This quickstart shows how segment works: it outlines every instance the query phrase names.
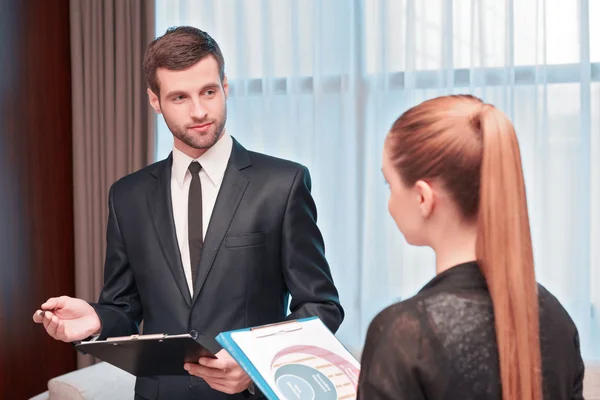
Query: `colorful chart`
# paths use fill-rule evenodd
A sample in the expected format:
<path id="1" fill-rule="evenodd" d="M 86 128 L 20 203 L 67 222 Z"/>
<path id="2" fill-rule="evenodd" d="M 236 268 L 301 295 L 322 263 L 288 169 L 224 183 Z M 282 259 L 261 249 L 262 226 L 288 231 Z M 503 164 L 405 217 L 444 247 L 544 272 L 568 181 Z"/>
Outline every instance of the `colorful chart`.
<path id="1" fill-rule="evenodd" d="M 292 346 L 277 353 L 273 359 L 271 366 L 271 370 L 278 390 L 284 395 L 286 400 L 350 400 L 356 398 L 356 391 L 358 383 L 359 369 L 350 361 L 337 354 L 325 349 L 313 346 Z"/>

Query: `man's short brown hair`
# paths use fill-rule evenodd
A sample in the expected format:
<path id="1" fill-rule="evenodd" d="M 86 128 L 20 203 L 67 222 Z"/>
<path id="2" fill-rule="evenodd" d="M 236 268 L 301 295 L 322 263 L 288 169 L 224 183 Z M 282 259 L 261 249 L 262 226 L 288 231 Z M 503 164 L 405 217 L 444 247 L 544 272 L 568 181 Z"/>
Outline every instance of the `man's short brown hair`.
<path id="1" fill-rule="evenodd" d="M 169 70 L 182 70 L 190 67 L 202 59 L 208 56 L 212 56 L 218 64 L 221 81 L 224 79 L 224 59 L 220 49 L 216 41 L 207 33 L 196 28 L 188 26 L 180 26 L 168 29 L 164 35 L 157 38 L 149 45 L 145 53 L 143 64 L 144 71 L 148 86 L 158 97 L 160 93 L 160 87 L 156 73 L 158 68 L 165 68 Z"/>

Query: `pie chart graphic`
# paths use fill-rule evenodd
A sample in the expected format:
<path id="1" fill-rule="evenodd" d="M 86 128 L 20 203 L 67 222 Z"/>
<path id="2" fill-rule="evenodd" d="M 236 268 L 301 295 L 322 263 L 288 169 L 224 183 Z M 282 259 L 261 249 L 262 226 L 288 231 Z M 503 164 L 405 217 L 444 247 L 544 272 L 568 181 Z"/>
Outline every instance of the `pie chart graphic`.
<path id="1" fill-rule="evenodd" d="M 351 361 L 329 350 L 313 346 L 293 346 L 285 349 L 276 354 L 271 365 L 271 370 L 277 388 L 286 400 L 348 400 L 355 399 L 358 382 L 359 370 Z"/>

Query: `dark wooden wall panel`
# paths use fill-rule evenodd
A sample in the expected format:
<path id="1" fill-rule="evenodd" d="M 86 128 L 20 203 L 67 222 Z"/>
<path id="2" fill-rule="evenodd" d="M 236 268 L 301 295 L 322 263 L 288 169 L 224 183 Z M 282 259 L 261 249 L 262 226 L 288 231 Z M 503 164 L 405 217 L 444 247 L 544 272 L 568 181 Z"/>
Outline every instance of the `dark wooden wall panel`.
<path id="1" fill-rule="evenodd" d="M 74 295 L 73 201 L 72 172 L 70 48 L 69 25 L 69 0 L 0 0 L 0 362 L 0 399 L 26 399 L 45 390 L 48 379 L 76 369 L 76 354 L 71 345 L 51 340 L 41 326 L 33 323 L 31 317 L 33 313 L 46 298 L 59 294 Z"/>

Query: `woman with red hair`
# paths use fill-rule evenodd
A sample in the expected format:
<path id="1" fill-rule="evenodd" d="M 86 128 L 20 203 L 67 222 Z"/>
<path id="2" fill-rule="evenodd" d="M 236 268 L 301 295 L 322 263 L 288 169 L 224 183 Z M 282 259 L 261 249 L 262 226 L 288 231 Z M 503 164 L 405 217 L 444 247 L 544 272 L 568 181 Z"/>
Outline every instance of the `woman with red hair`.
<path id="1" fill-rule="evenodd" d="M 388 210 L 409 244 L 430 247 L 436 252 L 436 275 L 416 296 L 387 308 L 374 319 L 369 328 L 362 357 L 358 397 L 365 400 L 392 399 L 497 399 L 510 400 L 581 399 L 584 372 L 577 329 L 565 310 L 554 296 L 536 282 L 524 180 L 518 141 L 512 124 L 501 111 L 473 96 L 459 95 L 434 98 L 406 111 L 393 125 L 384 143 L 382 170 L 390 189 Z"/>

